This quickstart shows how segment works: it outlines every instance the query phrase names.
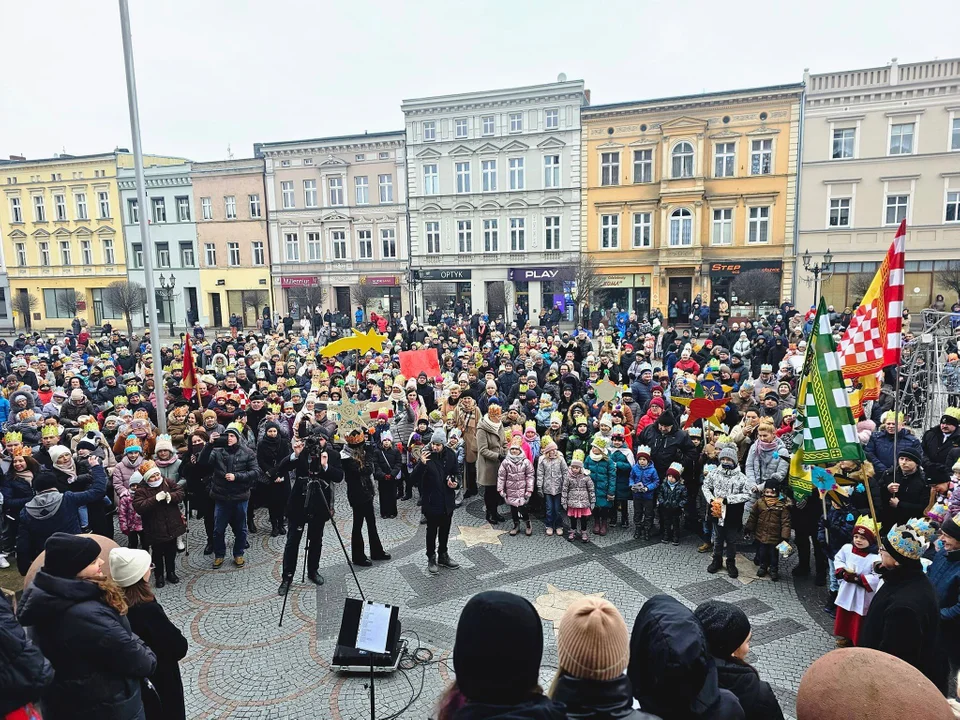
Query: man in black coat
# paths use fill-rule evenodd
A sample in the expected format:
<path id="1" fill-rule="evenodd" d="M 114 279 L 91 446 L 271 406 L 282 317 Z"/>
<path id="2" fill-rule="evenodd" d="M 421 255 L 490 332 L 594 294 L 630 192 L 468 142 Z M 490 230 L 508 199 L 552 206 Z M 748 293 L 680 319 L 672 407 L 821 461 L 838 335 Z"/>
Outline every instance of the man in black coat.
<path id="1" fill-rule="evenodd" d="M 429 449 L 422 452 L 420 460 L 412 472 L 412 478 L 421 490 L 422 511 L 427 520 L 426 550 L 429 573 L 437 575 L 440 566 L 455 569 L 460 566 L 449 557 L 447 547 L 452 518 L 455 507 L 455 496 L 457 485 L 457 461 L 453 451 L 446 446 L 446 435 L 442 429 L 436 429 L 431 437 Z"/>
<path id="2" fill-rule="evenodd" d="M 697 451 L 686 432 L 678 427 L 678 423 L 672 412 L 668 410 L 661 414 L 657 422 L 650 425 L 641 432 L 639 443 L 651 447 L 651 459 L 660 478 L 666 478 L 666 472 L 672 462 L 678 462 L 690 468 L 697 459 Z"/>
<path id="3" fill-rule="evenodd" d="M 0 670 L 0 717 L 7 717 L 29 703 L 38 703 L 42 695 L 54 680 L 54 672 L 51 665 L 36 645 L 28 640 L 7 599 L 0 594 L 0 657 L 4 657 L 4 663 Z"/>
<path id="4" fill-rule="evenodd" d="M 928 429 L 921 438 L 922 460 L 922 466 L 931 484 L 939 484 L 949 482 L 952 470 L 951 464 L 946 464 L 956 448 L 960 448 L 960 420 L 951 414 L 945 413 L 941 418 L 938 426 Z M 956 412 L 956 408 L 948 408 L 948 413 Z"/>

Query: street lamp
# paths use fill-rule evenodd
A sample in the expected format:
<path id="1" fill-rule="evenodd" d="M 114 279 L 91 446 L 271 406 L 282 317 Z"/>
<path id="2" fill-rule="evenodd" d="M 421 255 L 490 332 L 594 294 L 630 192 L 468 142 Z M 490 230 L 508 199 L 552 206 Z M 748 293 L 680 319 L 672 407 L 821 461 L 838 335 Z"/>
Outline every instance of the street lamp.
<path id="1" fill-rule="evenodd" d="M 171 338 L 175 337 L 174 336 L 173 301 L 176 279 L 172 272 L 168 281 L 162 273 L 159 277 L 160 287 L 159 291 L 161 295 L 167 302 L 167 312 Z"/>
<path id="2" fill-rule="evenodd" d="M 822 263 L 818 263 L 812 264 L 812 257 L 808 250 L 802 254 L 803 269 L 813 276 L 815 306 L 819 307 L 821 280 L 821 274 L 824 281 L 830 278 L 833 273 L 832 264 L 833 256 L 829 247 L 823 255 Z"/>

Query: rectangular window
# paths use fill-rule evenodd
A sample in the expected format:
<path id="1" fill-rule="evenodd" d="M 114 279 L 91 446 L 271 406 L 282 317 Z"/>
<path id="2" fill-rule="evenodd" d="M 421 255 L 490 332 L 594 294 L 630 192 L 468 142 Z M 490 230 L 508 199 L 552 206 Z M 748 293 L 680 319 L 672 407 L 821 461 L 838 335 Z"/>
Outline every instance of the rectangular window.
<path id="1" fill-rule="evenodd" d="M 544 239 L 545 245 L 545 250 L 560 250 L 560 239 L 561 235 L 560 224 L 561 216 L 545 216 L 544 221 L 545 235 Z"/>
<path id="2" fill-rule="evenodd" d="M 615 249 L 619 248 L 619 215 L 611 214 L 601 215 L 601 249 Z"/>
<path id="3" fill-rule="evenodd" d="M 525 186 L 525 177 L 524 158 L 508 158 L 509 176 L 509 186 L 510 190 L 523 190 Z"/>
<path id="4" fill-rule="evenodd" d="M 17 265 L 20 267 L 27 267 L 27 260 L 26 247 L 24 243 L 15 243 L 15 247 L 17 260 Z"/>
<path id="5" fill-rule="evenodd" d="M 368 177 L 364 176 L 355 177 L 355 187 L 356 205 L 364 205 L 369 204 L 369 186 Z"/>
<path id="6" fill-rule="evenodd" d="M 717 143 L 715 146 L 715 177 L 733 177 L 735 173 L 735 143 L 730 142 L 728 143 Z"/>
<path id="7" fill-rule="evenodd" d="M 544 188 L 560 188 L 560 155 L 556 154 L 544 155 Z"/>
<path id="8" fill-rule="evenodd" d="M 225 206 L 225 215 L 226 219 L 236 219 L 237 217 L 236 197 L 231 195 L 232 196 L 225 196 L 224 200 Z"/>
<path id="9" fill-rule="evenodd" d="M 771 174 L 772 170 L 772 139 L 764 139 L 760 140 L 753 140 L 751 144 L 751 175 Z"/>
<path id="10" fill-rule="evenodd" d="M 717 246 L 728 246 L 732 244 L 732 208 L 713 209 L 713 218 L 712 227 L 711 244 Z"/>
<path id="11" fill-rule="evenodd" d="M 158 268 L 170 268 L 170 259 L 169 244 L 165 242 L 161 243 L 156 243 L 157 265 Z"/>
<path id="12" fill-rule="evenodd" d="M 78 193 L 75 195 L 76 215 L 77 220 L 88 220 L 88 213 L 85 193 Z"/>
<path id="13" fill-rule="evenodd" d="M 61 263 L 64 267 L 68 267 L 72 266 L 72 261 L 71 246 L 69 241 L 60 241 L 60 253 Z"/>
<path id="14" fill-rule="evenodd" d="M 652 182 L 652 159 L 653 149 L 645 149 L 643 150 L 635 150 L 633 155 L 634 183 L 647 183 Z"/>
<path id="15" fill-rule="evenodd" d="M 139 224 L 139 210 L 138 201 L 136 198 L 127 200 L 129 224 Z"/>
<path id="16" fill-rule="evenodd" d="M 620 152 L 605 152 L 601 154 L 601 186 L 614 186 L 619 184 L 619 172 Z"/>
<path id="17" fill-rule="evenodd" d="M 261 241 L 256 241 L 252 243 L 253 257 L 253 266 L 263 266 L 265 263 L 265 254 L 264 243 Z"/>
<path id="18" fill-rule="evenodd" d="M 393 228 L 385 228 L 380 230 L 382 251 L 384 259 L 395 259 L 397 255 L 396 230 Z"/>
<path id="19" fill-rule="evenodd" d="M 483 192 L 495 192 L 497 189 L 497 161 L 493 159 L 481 161 L 482 181 L 482 188 Z"/>
<path id="20" fill-rule="evenodd" d="M 850 227 L 850 216 L 851 198 L 831 198 L 830 202 L 829 217 L 829 227 Z"/>
<path id="21" fill-rule="evenodd" d="M 319 206 L 318 199 L 317 183 L 316 179 L 308 179 L 303 181 L 304 202 L 304 206 L 308 208 L 315 208 Z M 332 179 L 331 180 L 331 198 L 332 196 Z M 336 181 L 340 182 L 339 177 Z M 339 203 L 332 203 L 333 204 L 341 204 Z"/>
<path id="22" fill-rule="evenodd" d="M 84 266 L 89 266 L 93 265 L 91 242 L 90 240 L 80 240 L 81 252 L 81 258 Z"/>
<path id="23" fill-rule="evenodd" d="M 482 136 L 490 136 L 494 135 L 495 131 L 495 116 L 485 116 L 481 118 L 482 126 Z"/>
<path id="24" fill-rule="evenodd" d="M 951 141 L 950 150 L 960 150 L 960 118 L 954 118 L 952 122 L 951 133 Z"/>
<path id="25" fill-rule="evenodd" d="M 454 121 L 455 127 L 455 138 L 460 139 L 467 138 L 468 130 L 468 123 L 466 119 L 457 119 Z"/>
<path id="26" fill-rule="evenodd" d="M 164 198 L 152 198 L 153 218 L 153 223 L 165 223 L 167 219 L 166 217 L 165 202 Z"/>
<path id="27" fill-rule="evenodd" d="M 510 131 L 512 133 L 517 133 L 522 132 L 523 128 L 522 112 L 509 113 Z"/>
<path id="28" fill-rule="evenodd" d="M 339 177 L 331 177 L 328 182 L 330 205 L 335 206 L 340 206 L 344 205 L 343 183 L 343 179 Z"/>
<path id="29" fill-rule="evenodd" d="M 456 188 L 457 194 L 471 193 L 471 167 L 469 162 L 455 162 Z"/>
<path id="30" fill-rule="evenodd" d="M 40 264 L 43 267 L 49 267 L 51 264 L 50 260 L 49 245 L 47 242 L 38 242 L 38 248 L 39 252 Z"/>
<path id="31" fill-rule="evenodd" d="M 285 209 L 291 209 L 295 207 L 295 198 L 294 183 L 291 181 L 284 181 L 281 183 L 282 195 L 282 207 Z"/>
<path id="32" fill-rule="evenodd" d="M 378 157 L 381 160 L 389 159 L 390 155 L 390 153 L 386 151 L 382 152 L 379 152 Z"/>
<path id="33" fill-rule="evenodd" d="M 948 192 L 946 200 L 945 222 L 960 222 L 960 192 Z"/>
<path id="34" fill-rule="evenodd" d="M 34 203 L 34 213 L 36 222 L 46 222 L 44 199 L 43 195 L 37 195 L 33 197 Z"/>
<path id="35" fill-rule="evenodd" d="M 177 209 L 178 222 L 188 222 L 191 220 L 190 205 L 189 197 L 183 196 L 176 198 Z"/>
<path id="36" fill-rule="evenodd" d="M 321 234 L 318 232 L 309 232 L 306 234 L 307 254 L 307 262 L 317 262 L 321 261 L 322 255 L 322 249 Z"/>
<path id="37" fill-rule="evenodd" d="M 365 160 L 365 154 L 356 154 L 355 157 L 355 161 L 360 162 Z"/>
<path id="38" fill-rule="evenodd" d="M 763 207 L 754 207 L 749 209 L 748 243 L 765 243 L 769 241 L 769 229 L 770 209 L 767 205 Z"/>
<path id="39" fill-rule="evenodd" d="M 392 174 L 382 174 L 378 176 L 380 204 L 384 204 L 393 203 L 393 187 Z"/>
<path id="40" fill-rule="evenodd" d="M 44 304 L 45 315 L 49 318 L 71 319 L 76 315 L 71 307 L 72 301 L 76 296 L 71 294 L 69 289 L 61 289 L 43 288 Z"/>
<path id="41" fill-rule="evenodd" d="M 674 210 L 670 217 L 669 245 L 675 247 L 692 246 L 692 215 L 689 210 L 684 209 Z"/>
<path id="42" fill-rule="evenodd" d="M 216 251 L 216 247 L 214 243 L 205 243 L 204 247 L 205 263 L 207 267 L 215 267 L 217 264 Z"/>
<path id="43" fill-rule="evenodd" d="M 909 195 L 888 195 L 886 198 L 885 221 L 885 225 L 897 225 L 906 218 L 909 199 Z"/>
<path id="44" fill-rule="evenodd" d="M 285 257 L 287 262 L 300 262 L 300 248 L 298 234 L 296 233 L 285 233 Z"/>
<path id="45" fill-rule="evenodd" d="M 213 220 L 212 205 L 212 201 L 210 197 L 201 197 L 201 204 L 202 220 Z"/>
<path id="46" fill-rule="evenodd" d="M 914 127 L 914 123 L 891 124 L 890 135 L 889 155 L 913 154 Z"/>
<path id="47" fill-rule="evenodd" d="M 111 265 L 115 264 L 114 245 L 112 239 L 103 239 L 102 244 L 105 265 Z"/>
<path id="48" fill-rule="evenodd" d="M 306 166 L 310 166 L 314 165 L 314 159 L 312 158 L 304 158 L 303 161 L 303 165 Z"/>
<path id="49" fill-rule="evenodd" d="M 65 195 L 61 194 L 54 195 L 55 211 L 55 216 L 57 221 L 67 221 L 67 213 Z"/>
<path id="50" fill-rule="evenodd" d="M 856 128 L 838 128 L 833 130 L 832 145 L 832 159 L 846 159 L 854 157 L 854 153 Z"/>
<path id="51" fill-rule="evenodd" d="M 248 197 L 250 218 L 261 218 L 261 207 L 259 194 L 250 194 Z"/>
<path id="52" fill-rule="evenodd" d="M 648 248 L 652 246 L 652 214 L 648 212 L 642 213 L 633 213 L 633 248 Z"/>
<path id="53" fill-rule="evenodd" d="M 424 121 L 423 126 L 423 135 L 425 141 L 432 141 L 436 140 L 436 125 L 435 121 Z"/>
<path id="54" fill-rule="evenodd" d="M 193 242 L 187 241 L 185 242 L 180 242 L 180 267 L 189 268 L 195 267 L 195 258 Z"/>
<path id="55" fill-rule="evenodd" d="M 240 266 L 240 247 L 238 242 L 228 242 L 228 265 L 234 267 Z"/>
<path id="56" fill-rule="evenodd" d="M 521 252 L 525 251 L 525 218 L 509 218 L 510 230 L 511 252 Z"/>
<path id="57" fill-rule="evenodd" d="M 109 193 L 105 191 L 98 192 L 98 197 L 99 219 L 107 219 L 111 217 L 110 212 Z"/>
<path id="58" fill-rule="evenodd" d="M 372 230 L 367 229 L 357 231 L 359 258 L 365 260 L 373 260 Z"/>
<path id="59" fill-rule="evenodd" d="M 12 223 L 22 223 L 23 221 L 21 202 L 19 197 L 14 197 L 10 198 L 11 212 Z"/>
<path id="60" fill-rule="evenodd" d="M 435 221 L 425 223 L 426 248 L 429 255 L 441 253 L 440 234 L 440 223 Z"/>
<path id="61" fill-rule="evenodd" d="M 484 252 L 499 252 L 499 230 L 498 219 L 485 219 L 483 222 L 483 232 Z"/>
<path id="62" fill-rule="evenodd" d="M 559 129 L 559 109 L 549 109 L 545 111 L 545 128 L 549 130 Z"/>
<path id="63" fill-rule="evenodd" d="M 333 249 L 333 255 L 335 260 L 343 260 L 347 259 L 347 244 L 345 231 L 334 231 L 331 233 Z"/>
<path id="64" fill-rule="evenodd" d="M 424 188 L 424 195 L 435 195 L 439 193 L 439 188 L 438 165 L 434 164 L 426 164 L 423 166 Z"/>
<path id="65" fill-rule="evenodd" d="M 472 220 L 458 220 L 457 225 L 458 245 L 460 253 L 473 253 L 472 236 Z"/>

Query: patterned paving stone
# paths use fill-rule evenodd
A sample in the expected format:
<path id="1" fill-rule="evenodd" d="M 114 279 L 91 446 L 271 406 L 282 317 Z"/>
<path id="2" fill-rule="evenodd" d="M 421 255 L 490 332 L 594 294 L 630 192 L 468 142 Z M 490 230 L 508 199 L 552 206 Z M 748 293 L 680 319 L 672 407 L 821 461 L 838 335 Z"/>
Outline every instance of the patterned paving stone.
<path id="1" fill-rule="evenodd" d="M 694 605 L 697 605 L 709 599 L 719 598 L 724 595 L 735 591 L 738 588 L 729 581 L 722 578 L 716 578 L 690 584 L 676 589 L 676 591 Z"/>

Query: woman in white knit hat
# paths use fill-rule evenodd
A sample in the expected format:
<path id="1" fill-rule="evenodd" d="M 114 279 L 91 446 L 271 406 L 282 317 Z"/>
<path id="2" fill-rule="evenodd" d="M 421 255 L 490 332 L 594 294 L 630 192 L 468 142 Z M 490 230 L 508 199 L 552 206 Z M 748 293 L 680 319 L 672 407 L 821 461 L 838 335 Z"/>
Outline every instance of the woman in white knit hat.
<path id="1" fill-rule="evenodd" d="M 179 666 L 179 661 L 187 654 L 188 642 L 181 632 L 169 619 L 155 597 L 150 584 L 150 577 L 153 569 L 150 553 L 144 550 L 120 547 L 112 549 L 109 556 L 110 576 L 123 590 L 128 606 L 127 616 L 132 630 L 156 655 L 157 663 L 155 673 L 149 678 L 156 690 L 157 697 L 151 698 L 146 692 L 143 696 L 146 720 L 181 720 L 186 718 L 183 689 Z"/>

